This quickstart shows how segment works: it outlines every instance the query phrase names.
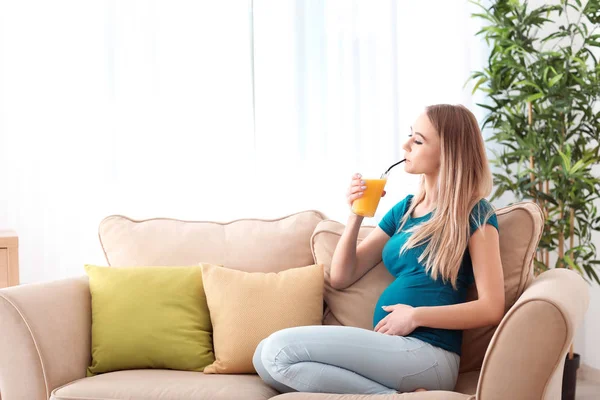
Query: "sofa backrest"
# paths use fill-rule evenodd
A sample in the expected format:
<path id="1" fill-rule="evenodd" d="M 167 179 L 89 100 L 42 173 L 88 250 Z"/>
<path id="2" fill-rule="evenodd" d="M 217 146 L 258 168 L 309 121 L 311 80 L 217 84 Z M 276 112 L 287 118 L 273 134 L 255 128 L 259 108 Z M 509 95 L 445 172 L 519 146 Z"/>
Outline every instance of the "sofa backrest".
<path id="1" fill-rule="evenodd" d="M 323 320 L 323 324 L 354 326 L 372 330 L 372 320 L 375 305 L 382 292 L 394 279 L 381 262 L 351 286 L 343 290 L 333 289 L 329 282 L 329 272 L 333 253 L 345 226 L 337 221 L 326 220 L 319 223 L 311 239 L 311 245 L 315 262 L 324 265 L 325 275 L 325 286 L 324 297 L 327 305 Z M 521 202 L 496 210 L 500 235 L 500 249 L 505 281 L 505 313 L 511 307 L 533 279 L 533 258 L 543 230 L 543 215 L 539 206 L 532 202 Z M 464 331 L 460 372 L 465 372 L 480 369 L 485 353 L 496 327 L 487 327 Z M 364 226 L 360 228 L 358 241 L 363 240 L 374 227 Z M 478 295 L 474 284 L 469 290 L 467 301 L 475 300 Z"/>
<path id="2" fill-rule="evenodd" d="M 505 288 L 505 314 L 515 303 L 534 278 L 533 270 L 535 253 L 543 232 L 544 224 L 544 217 L 541 209 L 535 202 L 521 202 L 497 210 L 500 236 L 500 250 L 504 274 Z M 497 327 L 485 327 L 463 331 L 463 339 L 460 372 L 466 372 L 480 369 L 488 346 Z M 472 285 L 467 296 L 467 301 L 477 300 L 477 292 L 476 285 Z"/>
<path id="3" fill-rule="evenodd" d="M 197 265 L 201 262 L 209 263 L 249 272 L 277 272 L 291 268 L 307 266 L 313 264 L 313 258 L 310 246 L 310 238 L 317 224 L 326 218 L 319 211 L 304 211 L 276 219 L 242 219 L 225 223 L 205 221 L 186 221 L 164 218 L 157 218 L 137 221 L 120 215 L 110 216 L 101 221 L 99 228 L 99 237 L 108 265 L 115 266 L 174 266 Z"/>

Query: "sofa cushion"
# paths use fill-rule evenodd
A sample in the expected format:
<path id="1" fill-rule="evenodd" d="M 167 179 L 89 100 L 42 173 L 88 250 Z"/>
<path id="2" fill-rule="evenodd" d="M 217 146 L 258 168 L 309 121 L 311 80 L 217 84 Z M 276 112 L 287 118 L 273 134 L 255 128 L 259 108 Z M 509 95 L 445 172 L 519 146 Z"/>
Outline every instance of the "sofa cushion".
<path id="1" fill-rule="evenodd" d="M 204 369 L 205 373 L 233 374 L 238 373 L 256 373 L 252 361 L 253 356 L 259 342 L 278 330 L 292 327 L 321 324 L 323 313 L 323 269 L 321 265 L 316 265 L 291 269 L 277 273 L 249 273 L 203 263 L 202 268 L 205 292 L 213 326 L 213 339 L 216 361 Z"/>
<path id="2" fill-rule="evenodd" d="M 112 266 L 147 266 L 196 265 L 200 262 L 223 265 L 229 268 L 252 272 L 277 272 L 291 268 L 314 264 L 309 243 L 311 235 L 317 224 L 325 218 L 319 211 L 304 211 L 276 219 L 271 220 L 259 219 L 242 219 L 230 222 L 189 221 L 161 218 L 138 221 L 117 215 L 106 217 L 99 225 L 99 236 L 108 264 Z"/>
<path id="3" fill-rule="evenodd" d="M 229 400 L 233 399 L 260 400 L 269 399 L 279 393 L 266 385 L 258 375 L 206 375 L 200 372 L 161 370 L 128 370 L 108 373 L 78 380 L 55 389 L 52 393 L 51 400 L 98 400 L 119 399 L 142 400 L 181 400 L 185 399 L 204 400 Z"/>
<path id="4" fill-rule="evenodd" d="M 336 394 L 314 393 L 300 393 L 296 392 L 279 395 L 273 398 L 273 400 L 475 400 L 475 396 L 467 395 L 453 392 L 437 390 L 405 393 L 399 394 L 385 394 L 381 395 L 365 394 Z"/>
<path id="5" fill-rule="evenodd" d="M 129 267 L 115 268 L 86 265 L 92 299 L 92 362 L 87 371 L 87 376 L 119 370 L 149 368 L 164 368 L 176 370 L 201 371 L 214 361 L 211 322 L 202 282 L 202 271 L 199 266 L 171 267 Z"/>
<path id="6" fill-rule="evenodd" d="M 351 286 L 343 290 L 333 289 L 330 284 L 329 273 L 333 253 L 345 226 L 337 221 L 325 220 L 318 224 L 311 238 L 311 245 L 315 262 L 325 265 L 325 286 L 324 297 L 327 307 L 324 316 L 324 324 L 337 324 L 372 329 L 372 320 L 374 308 L 381 293 L 394 279 L 381 262 Z M 542 233 L 543 225 L 543 215 L 538 205 L 532 202 L 520 202 L 507 207 L 497 209 L 496 214 L 498 219 L 500 235 L 500 249 L 505 282 L 505 312 L 511 307 L 533 279 L 533 257 Z M 474 371 L 480 369 L 485 353 L 496 327 L 487 327 L 464 331 L 460 372 Z M 358 242 L 362 241 L 374 227 L 363 226 L 359 229 Z M 469 289 L 467 301 L 475 300 L 478 296 L 474 285 Z"/>

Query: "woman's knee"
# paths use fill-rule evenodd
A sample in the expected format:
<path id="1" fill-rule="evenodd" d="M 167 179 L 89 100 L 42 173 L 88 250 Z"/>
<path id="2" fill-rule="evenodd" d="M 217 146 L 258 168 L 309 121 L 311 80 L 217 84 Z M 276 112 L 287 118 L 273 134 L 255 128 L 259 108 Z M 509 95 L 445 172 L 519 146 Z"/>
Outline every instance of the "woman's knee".
<path id="1" fill-rule="evenodd" d="M 260 349 L 260 354 L 255 354 L 255 358 L 260 362 L 263 367 L 269 371 L 273 369 L 277 360 L 277 357 L 281 347 L 285 345 L 282 341 L 280 337 L 275 335 L 277 332 L 262 340 L 257 349 L 257 353 Z"/>
<path id="2" fill-rule="evenodd" d="M 283 366 L 288 365 L 294 362 L 291 358 L 288 351 L 290 340 L 290 336 L 285 332 L 279 331 L 274 333 L 260 342 L 255 351 L 253 358 L 253 363 L 256 370 L 262 369 L 267 371 L 271 375 Z"/>
<path id="3" fill-rule="evenodd" d="M 269 371 L 273 371 L 304 360 L 301 341 L 299 340 L 298 333 L 296 328 L 287 328 L 273 333 L 262 342 L 262 346 L 260 358 L 264 367 Z"/>
<path id="4" fill-rule="evenodd" d="M 253 356 L 253 364 L 255 369 L 257 373 L 263 380 L 267 384 L 281 393 L 293 392 L 295 390 L 285 385 L 274 379 L 269 370 L 267 365 L 271 363 L 264 363 L 262 357 L 264 346 L 266 339 L 264 339 L 258 345 Z"/>
<path id="5" fill-rule="evenodd" d="M 263 363 L 261 359 L 262 351 L 263 350 L 266 339 L 263 339 L 258 345 L 256 349 L 255 350 L 252 361 L 254 367 L 257 372 L 264 368 Z"/>

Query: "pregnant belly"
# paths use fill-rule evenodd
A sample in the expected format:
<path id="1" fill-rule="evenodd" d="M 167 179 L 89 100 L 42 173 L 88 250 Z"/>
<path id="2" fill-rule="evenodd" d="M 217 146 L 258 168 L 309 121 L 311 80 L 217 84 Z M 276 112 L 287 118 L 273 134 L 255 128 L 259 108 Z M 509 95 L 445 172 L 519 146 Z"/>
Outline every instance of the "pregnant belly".
<path id="1" fill-rule="evenodd" d="M 383 292 L 379 298 L 374 311 L 373 328 L 383 318 L 389 314 L 381 308 L 384 306 L 398 304 L 405 304 L 413 307 L 430 306 L 435 306 L 453 304 L 454 300 L 452 295 L 449 296 L 446 289 L 437 282 L 428 277 L 424 279 L 409 279 L 412 277 L 403 277 L 401 276 L 391 283 Z"/>

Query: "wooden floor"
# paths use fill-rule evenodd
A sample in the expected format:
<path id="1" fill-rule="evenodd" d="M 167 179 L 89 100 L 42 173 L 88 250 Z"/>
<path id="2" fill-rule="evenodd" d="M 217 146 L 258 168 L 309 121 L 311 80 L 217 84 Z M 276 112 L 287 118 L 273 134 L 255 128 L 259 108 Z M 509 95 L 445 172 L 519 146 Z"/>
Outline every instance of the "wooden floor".
<path id="1" fill-rule="evenodd" d="M 576 396 L 576 400 L 600 400 L 600 383 L 591 380 L 577 379 Z"/>

